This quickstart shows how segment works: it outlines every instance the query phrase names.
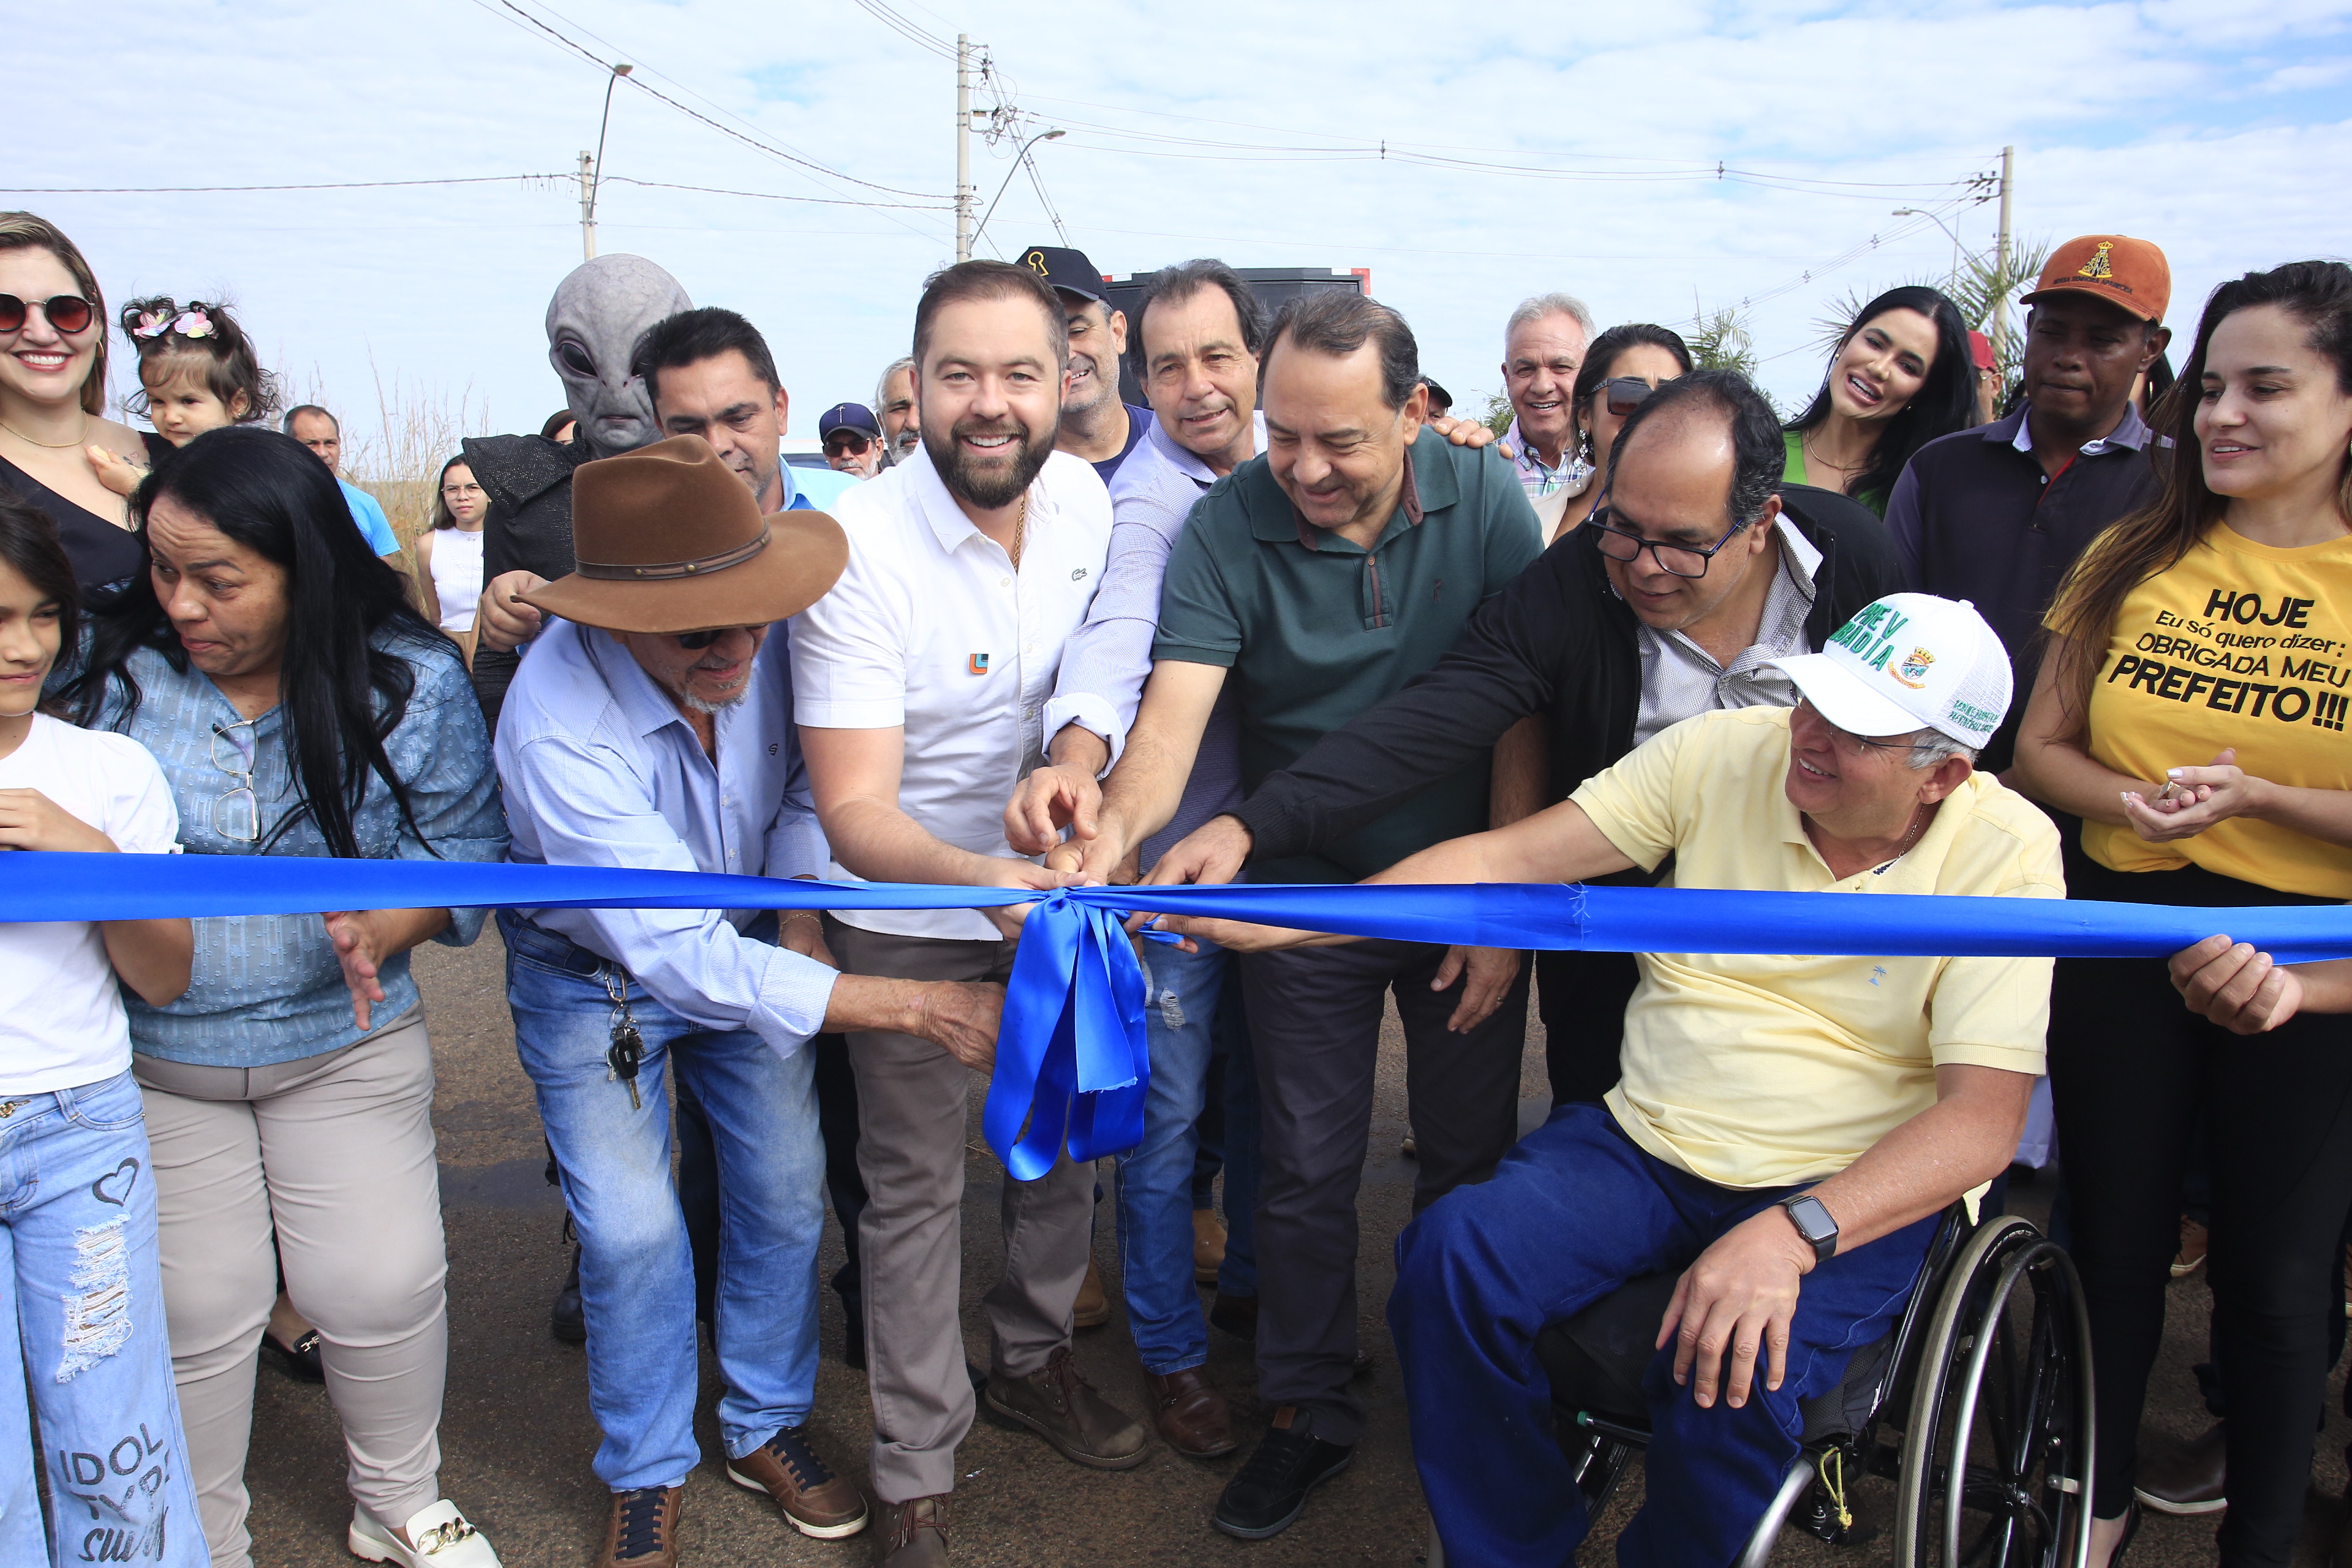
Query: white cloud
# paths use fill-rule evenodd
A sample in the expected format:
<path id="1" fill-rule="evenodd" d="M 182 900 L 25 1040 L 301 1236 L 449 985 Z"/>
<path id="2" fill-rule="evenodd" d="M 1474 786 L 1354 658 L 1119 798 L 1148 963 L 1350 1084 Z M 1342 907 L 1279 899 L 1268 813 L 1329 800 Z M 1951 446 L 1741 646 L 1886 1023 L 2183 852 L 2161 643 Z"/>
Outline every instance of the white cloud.
<path id="1" fill-rule="evenodd" d="M 2242 89 L 2319 87 L 2352 68 L 2351 0 L 2288 0 L 2233 28 L 2210 3 L 1914 5 L 1724 0 L 1453 15 L 1394 0 L 1334 10 L 1214 0 L 1178 6 L 1100 4 L 1079 25 L 1034 0 L 962 13 L 934 0 L 950 22 L 901 4 L 924 26 L 983 34 L 1033 111 L 1072 134 L 1036 152 L 1051 195 L 1079 246 L 1115 274 L 1209 253 L 1245 265 L 1370 266 L 1377 291 L 1414 321 L 1430 370 L 1460 397 L 1494 385 L 1498 321 L 1519 297 L 1566 286 L 1609 320 L 1675 318 L 1815 275 L 1755 312 L 1769 384 L 1787 400 L 1815 379 L 1810 320 L 1830 296 L 1944 272 L 1950 241 L 1892 207 L 1929 205 L 2019 146 L 2018 229 L 2040 237 L 2109 228 L 2154 237 L 2174 258 L 2178 325 L 2218 278 L 2300 255 L 2352 252 L 2352 222 L 2336 197 L 2352 163 L 2352 122 L 2249 122 Z M 12 172 L 31 185 L 226 184 L 567 172 L 595 136 L 602 73 L 508 19 L 498 0 L 423 0 L 387 8 L 194 0 L 167 8 L 101 0 L 78 8 L 79 35 L 113 39 L 100 71 L 75 40 L 26 32 L 12 69 Z M 569 184 L 216 195 L 0 195 L 56 218 L 89 250 L 110 295 L 229 292 L 279 361 L 363 408 L 377 376 L 487 399 L 501 426 L 530 429 L 561 400 L 538 324 L 550 289 L 580 254 L 577 192 Z M 875 368 L 902 350 L 915 289 L 952 250 L 947 214 L 748 200 L 618 184 L 624 178 L 798 195 L 908 200 L 805 175 L 623 86 L 615 96 L 599 239 L 670 267 L 698 301 L 741 308 L 768 331 L 802 415 L 869 392 Z M 665 91 L 870 181 L 939 197 L 952 182 L 952 68 L 852 10 L 782 12 L 751 0 L 556 0 Z M 1013 180 L 987 237 L 1004 253 L 1052 232 L 1026 180 Z M 1531 178 L 1377 157 L 1381 139 L 1462 158 L 1606 177 Z M 1283 150 L 1347 139 L 1376 151 L 1344 162 Z M 985 203 L 1013 166 L 982 149 L 974 177 Z M 1952 214 L 1971 247 L 1990 242 L 1990 205 Z M 1717 163 L 1768 174 L 1776 189 L 1710 177 Z M 1916 231 L 1827 272 L 1832 258 L 1907 227 Z M 2294 64 L 2252 57 L 2292 37 Z"/>

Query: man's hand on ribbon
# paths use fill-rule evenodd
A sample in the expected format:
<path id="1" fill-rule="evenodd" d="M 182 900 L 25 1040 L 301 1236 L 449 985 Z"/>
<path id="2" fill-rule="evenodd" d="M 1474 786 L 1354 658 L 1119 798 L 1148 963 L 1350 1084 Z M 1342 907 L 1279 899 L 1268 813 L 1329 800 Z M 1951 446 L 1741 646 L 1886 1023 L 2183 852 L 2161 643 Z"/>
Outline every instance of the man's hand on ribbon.
<path id="1" fill-rule="evenodd" d="M 1754 1383 L 1759 1354 L 1764 1358 L 1764 1387 L 1776 1391 L 1783 1381 L 1791 1325 L 1803 1276 L 1813 1268 L 1814 1255 L 1780 1207 L 1767 1208 L 1720 1237 L 1681 1276 L 1662 1323 L 1655 1346 L 1676 1342 L 1674 1375 L 1677 1385 L 1692 1385 L 1696 1405 L 1712 1408 L 1719 1393 L 1732 1409 L 1745 1406 Z"/>
<path id="2" fill-rule="evenodd" d="M 974 877 L 973 886 L 1029 889 L 1042 893 L 1078 883 L 1078 877 L 1022 860 L 1003 858 L 990 860 L 990 868 Z M 1010 940 L 1017 940 L 1033 904 L 1025 902 L 982 909 L 982 912 Z"/>
<path id="3" fill-rule="evenodd" d="M 1004 985 L 992 983 L 933 982 L 922 985 L 915 1026 L 907 1031 L 942 1046 L 963 1065 L 975 1072 L 989 1073 L 993 1068 L 997 1038 L 1006 992 Z"/>

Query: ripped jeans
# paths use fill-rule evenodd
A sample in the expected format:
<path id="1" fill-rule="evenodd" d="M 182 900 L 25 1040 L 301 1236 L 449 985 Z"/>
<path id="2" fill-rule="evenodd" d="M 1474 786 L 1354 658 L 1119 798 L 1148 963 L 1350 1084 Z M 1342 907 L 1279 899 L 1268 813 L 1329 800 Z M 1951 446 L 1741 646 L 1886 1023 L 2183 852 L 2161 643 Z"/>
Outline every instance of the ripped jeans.
<path id="1" fill-rule="evenodd" d="M 192 1489 L 164 1323 L 157 1247 L 157 1205 L 140 1092 L 127 1072 L 87 1086 L 0 1100 L 0 1337 L 15 1352 L 0 1359 L 0 1568 L 90 1562 L 163 1564 L 189 1568 L 209 1562 Z M 31 1441 L 37 1415 L 53 1512 L 45 1537 Z"/>

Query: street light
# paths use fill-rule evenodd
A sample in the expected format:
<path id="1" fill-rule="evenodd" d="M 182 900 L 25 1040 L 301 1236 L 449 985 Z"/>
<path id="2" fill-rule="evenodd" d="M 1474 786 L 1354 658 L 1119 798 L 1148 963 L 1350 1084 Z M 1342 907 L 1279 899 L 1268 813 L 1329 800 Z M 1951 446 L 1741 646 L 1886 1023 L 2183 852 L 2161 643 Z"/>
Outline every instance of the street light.
<path id="1" fill-rule="evenodd" d="M 974 230 L 971 244 L 976 247 L 980 238 L 998 205 L 1008 189 L 1013 177 L 1019 173 L 1031 148 L 1039 142 L 1061 138 L 1067 133 L 1063 129 L 1050 129 L 1031 137 L 1021 144 L 1013 162 L 1013 168 L 978 227 Z"/>
<path id="2" fill-rule="evenodd" d="M 583 218 L 584 259 L 593 259 L 596 254 L 594 207 L 601 179 L 602 163 L 614 88 L 621 78 L 628 76 L 635 70 L 632 63 L 621 62 L 611 66 L 602 115 L 597 147 L 592 171 L 586 153 L 583 153 Z"/>
<path id="3" fill-rule="evenodd" d="M 1952 237 L 1954 249 L 1953 261 L 1948 276 L 1947 293 L 1956 287 L 1958 261 L 1964 248 L 1957 233 L 1936 214 L 1922 209 L 1906 207 L 1894 210 L 1892 216 L 1915 216 L 1927 217 Z"/>

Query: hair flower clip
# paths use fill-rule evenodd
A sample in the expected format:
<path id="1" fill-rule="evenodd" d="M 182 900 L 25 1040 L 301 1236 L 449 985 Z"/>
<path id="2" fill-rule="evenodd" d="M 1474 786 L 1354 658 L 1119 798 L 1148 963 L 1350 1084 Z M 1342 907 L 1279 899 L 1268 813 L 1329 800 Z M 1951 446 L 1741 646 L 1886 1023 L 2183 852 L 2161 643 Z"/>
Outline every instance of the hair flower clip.
<path id="1" fill-rule="evenodd" d="M 172 328 L 172 318 L 169 313 L 159 311 L 142 311 L 138 318 L 138 323 L 132 330 L 132 336 L 142 339 L 152 339 L 163 335 Z"/>
<path id="2" fill-rule="evenodd" d="M 181 313 L 171 324 L 172 330 L 183 336 L 193 339 L 213 336 L 215 330 L 207 314 L 200 309 L 191 309 Z"/>

